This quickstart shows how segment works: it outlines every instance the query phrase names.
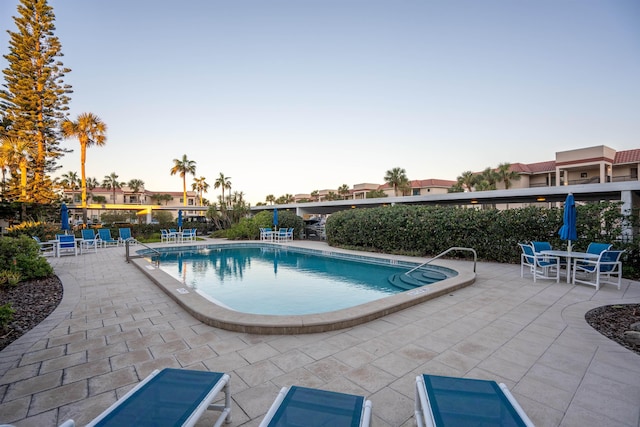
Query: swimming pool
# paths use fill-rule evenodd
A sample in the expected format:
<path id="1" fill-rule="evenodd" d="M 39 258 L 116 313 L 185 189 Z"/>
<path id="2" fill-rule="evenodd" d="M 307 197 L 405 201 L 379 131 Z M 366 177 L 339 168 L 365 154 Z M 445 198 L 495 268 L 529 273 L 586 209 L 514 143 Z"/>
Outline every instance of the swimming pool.
<path id="1" fill-rule="evenodd" d="M 328 247 L 325 243 L 301 241 L 287 244 L 239 243 L 221 240 L 216 245 L 196 244 L 180 247 L 174 247 L 158 245 L 153 248 L 137 250 L 135 255 L 128 260 L 187 312 L 196 319 L 206 324 L 217 328 L 240 332 L 259 334 L 301 334 L 331 331 L 350 327 L 371 321 L 426 301 L 445 295 L 452 295 L 458 289 L 471 285 L 476 280 L 475 264 L 439 259 L 437 264 L 448 267 L 458 275 L 432 284 L 394 294 L 355 306 L 323 313 L 292 315 L 275 315 L 246 313 L 228 308 L 224 304 L 205 297 L 185 280 L 179 279 L 165 272 L 151 259 L 154 254 L 187 251 L 203 248 L 212 249 L 252 247 L 257 248 L 284 248 L 337 258 L 347 258 L 364 261 L 374 261 L 393 266 L 398 266 L 410 268 L 423 262 L 423 258 L 390 256 L 382 254 L 371 254 Z M 277 264 L 280 273 L 281 264 Z"/>
<path id="2" fill-rule="evenodd" d="M 164 251 L 159 257 L 159 268 L 218 305 L 245 313 L 275 315 L 294 315 L 323 313 L 355 306 L 426 285 L 457 275 L 455 271 L 447 268 L 434 266 L 423 267 L 405 279 L 404 274 L 418 264 L 392 264 L 387 260 L 361 257 L 333 256 L 325 254 L 279 247 L 255 246 L 211 246 L 193 249 Z"/>

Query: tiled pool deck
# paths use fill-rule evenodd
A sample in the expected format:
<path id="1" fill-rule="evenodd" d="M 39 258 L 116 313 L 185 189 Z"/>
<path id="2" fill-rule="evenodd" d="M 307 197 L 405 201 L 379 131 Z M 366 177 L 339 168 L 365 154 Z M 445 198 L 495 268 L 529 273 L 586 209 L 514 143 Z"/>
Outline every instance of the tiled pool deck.
<path id="1" fill-rule="evenodd" d="M 373 426 L 414 426 L 414 378 L 421 373 L 492 379 L 506 383 L 536 426 L 640 426 L 640 357 L 599 334 L 585 323 L 584 314 L 593 307 L 616 303 L 640 303 L 640 283 L 624 280 L 621 291 L 607 285 L 598 291 L 591 287 L 519 278 L 520 266 L 479 262 L 476 282 L 471 286 L 358 326 L 331 332 L 295 335 L 259 335 L 228 331 L 208 326 L 195 319 L 155 285 L 137 267 L 124 261 L 124 248 L 108 248 L 92 254 L 50 259 L 66 290 L 61 305 L 42 324 L 0 352 L 0 423 L 11 423 L 17 426 L 54 426 L 72 417 L 78 426 L 86 424 L 156 368 L 179 367 L 227 372 L 231 375 L 234 426 L 257 426 L 282 386 L 294 384 L 367 395 L 373 402 Z M 325 249 L 325 243 L 301 241 L 292 244 Z M 197 426 L 211 425 L 213 417 L 205 414 Z M 460 270 L 473 268 L 470 262 L 458 262 Z"/>

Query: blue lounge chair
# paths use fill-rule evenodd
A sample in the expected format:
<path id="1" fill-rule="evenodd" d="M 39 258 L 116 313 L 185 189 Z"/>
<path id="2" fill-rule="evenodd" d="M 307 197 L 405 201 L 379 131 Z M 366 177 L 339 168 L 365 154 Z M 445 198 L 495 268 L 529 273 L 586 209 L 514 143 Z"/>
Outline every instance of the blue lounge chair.
<path id="1" fill-rule="evenodd" d="M 307 427 L 326 426 L 338 427 L 345 426 L 369 426 L 371 417 L 371 402 L 362 396 L 341 393 L 295 386 L 283 387 L 259 426 L 260 427 L 270 427 L 303 426 Z"/>
<path id="2" fill-rule="evenodd" d="M 82 238 L 80 241 L 80 249 L 82 254 L 86 251 L 90 251 L 97 252 L 97 249 L 100 244 L 100 240 L 93 229 L 81 229 Z"/>
<path id="3" fill-rule="evenodd" d="M 479 426 L 533 426 L 532 422 L 504 384 L 498 384 L 494 381 L 430 375 L 418 375 L 416 379 L 415 416 L 418 427 L 427 426 L 431 427 L 462 426 L 472 425 Z"/>
<path id="4" fill-rule="evenodd" d="M 118 246 L 118 240 L 113 239 L 111 235 L 110 229 L 106 228 L 99 228 L 98 231 L 101 244 L 103 247 L 112 246 Z"/>
<path id="5" fill-rule="evenodd" d="M 194 426 L 206 409 L 221 411 L 213 427 L 219 427 L 224 421 L 231 422 L 231 401 L 229 387 L 229 375 L 215 372 L 167 368 L 160 371 L 155 371 L 86 426 L 134 426 L 139 427 L 152 426 L 156 427 L 171 426 Z M 213 405 L 211 403 L 221 391 L 225 393 L 224 403 Z"/>
<path id="6" fill-rule="evenodd" d="M 57 257 L 59 257 L 64 254 L 72 254 L 77 257 L 78 252 L 78 248 L 76 244 L 75 235 L 59 235 L 57 241 L 57 247 L 56 251 Z"/>
<path id="7" fill-rule="evenodd" d="M 127 242 L 129 242 L 129 244 L 137 244 L 139 243 L 136 239 L 132 237 L 131 230 L 130 228 L 119 228 L 119 237 L 118 242 L 123 245 Z"/>
<path id="8" fill-rule="evenodd" d="M 597 260 L 592 260 L 586 259 L 582 260 L 576 259 L 573 266 L 573 283 L 581 283 L 594 286 L 598 291 L 601 284 L 612 284 L 616 285 L 619 291 L 621 285 L 622 265 L 620 258 L 624 251 L 610 250 L 606 250 L 602 252 Z M 581 278 L 576 278 L 578 272 Z"/>

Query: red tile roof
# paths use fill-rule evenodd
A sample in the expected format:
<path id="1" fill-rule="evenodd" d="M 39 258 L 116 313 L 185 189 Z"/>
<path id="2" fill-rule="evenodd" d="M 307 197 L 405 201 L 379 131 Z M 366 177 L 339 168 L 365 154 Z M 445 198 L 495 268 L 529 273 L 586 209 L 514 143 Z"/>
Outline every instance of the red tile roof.
<path id="1" fill-rule="evenodd" d="M 556 161 L 547 161 L 543 162 L 534 163 L 527 165 L 530 173 L 538 173 L 551 172 L 555 172 L 556 165 Z"/>
<path id="2" fill-rule="evenodd" d="M 614 164 L 636 163 L 640 163 L 640 149 L 632 149 L 634 150 L 629 150 L 617 152 L 614 159 Z"/>
<path id="3" fill-rule="evenodd" d="M 413 180 L 409 181 L 411 189 L 412 188 L 439 187 L 443 187 L 448 188 L 454 185 L 457 181 L 446 180 L 440 179 L 426 179 L 424 180 Z M 379 186 L 378 189 L 381 190 L 393 188 L 387 183 L 386 183 Z"/>

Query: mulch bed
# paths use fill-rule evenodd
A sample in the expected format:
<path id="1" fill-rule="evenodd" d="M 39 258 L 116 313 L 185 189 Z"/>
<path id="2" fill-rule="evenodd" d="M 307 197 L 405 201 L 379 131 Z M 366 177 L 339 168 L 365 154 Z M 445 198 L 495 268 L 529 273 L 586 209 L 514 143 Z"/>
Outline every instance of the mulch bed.
<path id="1" fill-rule="evenodd" d="M 63 295 L 63 286 L 57 275 L 46 278 L 21 282 L 16 286 L 0 285 L 0 306 L 11 302 L 11 308 L 15 310 L 14 319 L 4 330 L 0 330 L 0 351 L 44 320 L 59 305 Z"/>
<path id="2" fill-rule="evenodd" d="M 635 323 L 640 321 L 640 304 L 627 304 L 623 305 L 612 305 L 599 307 L 591 310 L 585 314 L 586 321 L 596 330 L 608 338 L 616 342 L 635 353 L 640 354 L 640 345 L 634 345 L 624 340 L 624 332 L 631 330 L 630 326 Z"/>

